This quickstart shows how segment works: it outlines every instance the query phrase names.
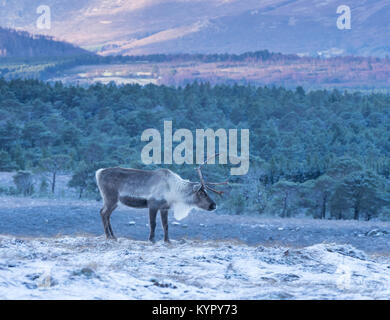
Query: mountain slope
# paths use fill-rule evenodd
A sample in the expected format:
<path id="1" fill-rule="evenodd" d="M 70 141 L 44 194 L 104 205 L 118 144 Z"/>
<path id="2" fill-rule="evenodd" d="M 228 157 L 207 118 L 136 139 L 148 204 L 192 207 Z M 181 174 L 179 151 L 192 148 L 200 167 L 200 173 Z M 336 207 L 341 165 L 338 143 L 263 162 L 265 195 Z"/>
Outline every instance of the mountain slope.
<path id="1" fill-rule="evenodd" d="M 104 54 L 138 54 L 182 52 L 227 52 L 236 53 L 259 50 L 266 48 L 277 52 L 327 55 L 344 54 L 385 56 L 390 54 L 390 3 L 386 0 L 346 0 L 341 4 L 350 6 L 352 13 L 352 30 L 339 30 L 335 24 L 339 15 L 336 11 L 341 2 L 334 0 L 268 0 L 264 1 L 252 0 L 81 0 L 60 1 L 56 0 L 46 0 L 52 11 L 52 28 L 48 30 L 38 30 L 35 25 L 37 17 L 36 4 L 26 0 L 3 0 L 0 12 L 0 20 L 3 26 L 25 29 L 34 33 L 45 33 Z"/>

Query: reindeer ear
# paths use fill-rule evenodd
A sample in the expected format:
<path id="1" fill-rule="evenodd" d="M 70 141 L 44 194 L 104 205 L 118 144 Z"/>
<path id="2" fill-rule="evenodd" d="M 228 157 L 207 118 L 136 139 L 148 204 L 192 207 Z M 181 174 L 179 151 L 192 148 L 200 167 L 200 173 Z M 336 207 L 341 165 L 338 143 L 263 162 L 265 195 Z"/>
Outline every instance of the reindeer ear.
<path id="1" fill-rule="evenodd" d="M 203 186 L 199 183 L 200 184 L 194 184 L 193 187 L 193 192 L 195 193 L 199 191 L 202 187 Z"/>

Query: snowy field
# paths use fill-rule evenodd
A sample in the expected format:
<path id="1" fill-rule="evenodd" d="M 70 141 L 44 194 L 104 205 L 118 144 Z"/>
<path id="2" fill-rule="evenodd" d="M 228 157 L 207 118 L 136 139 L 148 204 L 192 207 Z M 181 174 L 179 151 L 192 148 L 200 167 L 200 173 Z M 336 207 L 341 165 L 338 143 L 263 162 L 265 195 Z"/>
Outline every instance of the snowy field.
<path id="1" fill-rule="evenodd" d="M 390 299 L 390 263 L 374 259 L 348 245 L 320 244 L 300 249 L 276 247 L 250 246 L 230 241 L 175 241 L 169 245 L 161 243 L 153 244 L 121 238 L 117 241 L 105 241 L 103 237 L 72 237 L 23 239 L 1 236 L 0 241 L 0 299 Z"/>
<path id="2" fill-rule="evenodd" d="M 114 231 L 119 236 L 118 241 L 108 241 L 104 239 L 99 213 L 100 203 L 93 201 L 58 201 L 0 197 L 0 299 L 390 299 L 390 222 L 338 221 L 320 221 L 308 219 L 284 219 L 247 216 L 231 216 L 213 213 L 193 212 L 178 224 L 170 215 L 170 225 L 171 245 L 161 242 L 162 235 L 161 226 L 157 226 L 156 245 L 145 241 L 148 235 L 147 214 L 146 210 L 131 210 L 123 207 L 114 212 L 112 218 Z"/>

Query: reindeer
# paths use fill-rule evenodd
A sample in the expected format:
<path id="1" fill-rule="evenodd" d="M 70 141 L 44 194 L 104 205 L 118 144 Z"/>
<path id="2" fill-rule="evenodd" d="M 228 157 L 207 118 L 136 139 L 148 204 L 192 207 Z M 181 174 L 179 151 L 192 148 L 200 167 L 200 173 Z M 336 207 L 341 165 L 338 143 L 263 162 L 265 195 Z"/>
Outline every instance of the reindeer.
<path id="1" fill-rule="evenodd" d="M 96 178 L 98 187 L 104 202 L 103 207 L 100 212 L 102 219 L 104 229 L 107 239 L 116 239 L 113 232 L 110 222 L 110 217 L 112 213 L 118 206 L 118 201 L 127 206 L 134 208 L 149 208 L 149 213 L 150 231 L 149 240 L 154 243 L 157 212 L 160 211 L 162 225 L 164 232 L 164 241 L 169 243 L 168 228 L 168 209 L 181 210 L 186 210 L 187 214 L 191 209 L 196 207 L 204 210 L 211 211 L 216 210 L 216 204 L 208 195 L 207 190 L 211 191 L 221 196 L 224 192 L 213 189 L 211 185 L 219 185 L 226 184 L 229 182 L 215 183 L 210 183 L 205 181 L 202 174 L 201 167 L 210 159 L 207 159 L 202 165 L 196 168 L 199 174 L 200 182 L 192 182 L 188 180 L 184 180 L 180 176 L 168 169 L 144 170 L 117 167 L 111 168 L 100 169 L 96 171 Z"/>

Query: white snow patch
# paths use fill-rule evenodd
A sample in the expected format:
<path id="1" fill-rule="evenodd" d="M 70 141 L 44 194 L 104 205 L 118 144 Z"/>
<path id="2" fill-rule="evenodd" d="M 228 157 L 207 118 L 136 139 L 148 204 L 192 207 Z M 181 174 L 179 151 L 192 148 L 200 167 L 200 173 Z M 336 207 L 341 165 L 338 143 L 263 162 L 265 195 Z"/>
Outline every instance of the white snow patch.
<path id="1" fill-rule="evenodd" d="M 8 236 L 0 236 L 0 299 L 390 299 L 390 267 L 388 257 L 371 257 L 349 245 L 319 244 L 300 249 L 277 247 L 249 246 L 232 241 L 174 241 L 170 246 L 160 242 L 153 244 L 121 238 L 116 241 L 107 241 L 102 237 L 17 238 Z"/>

